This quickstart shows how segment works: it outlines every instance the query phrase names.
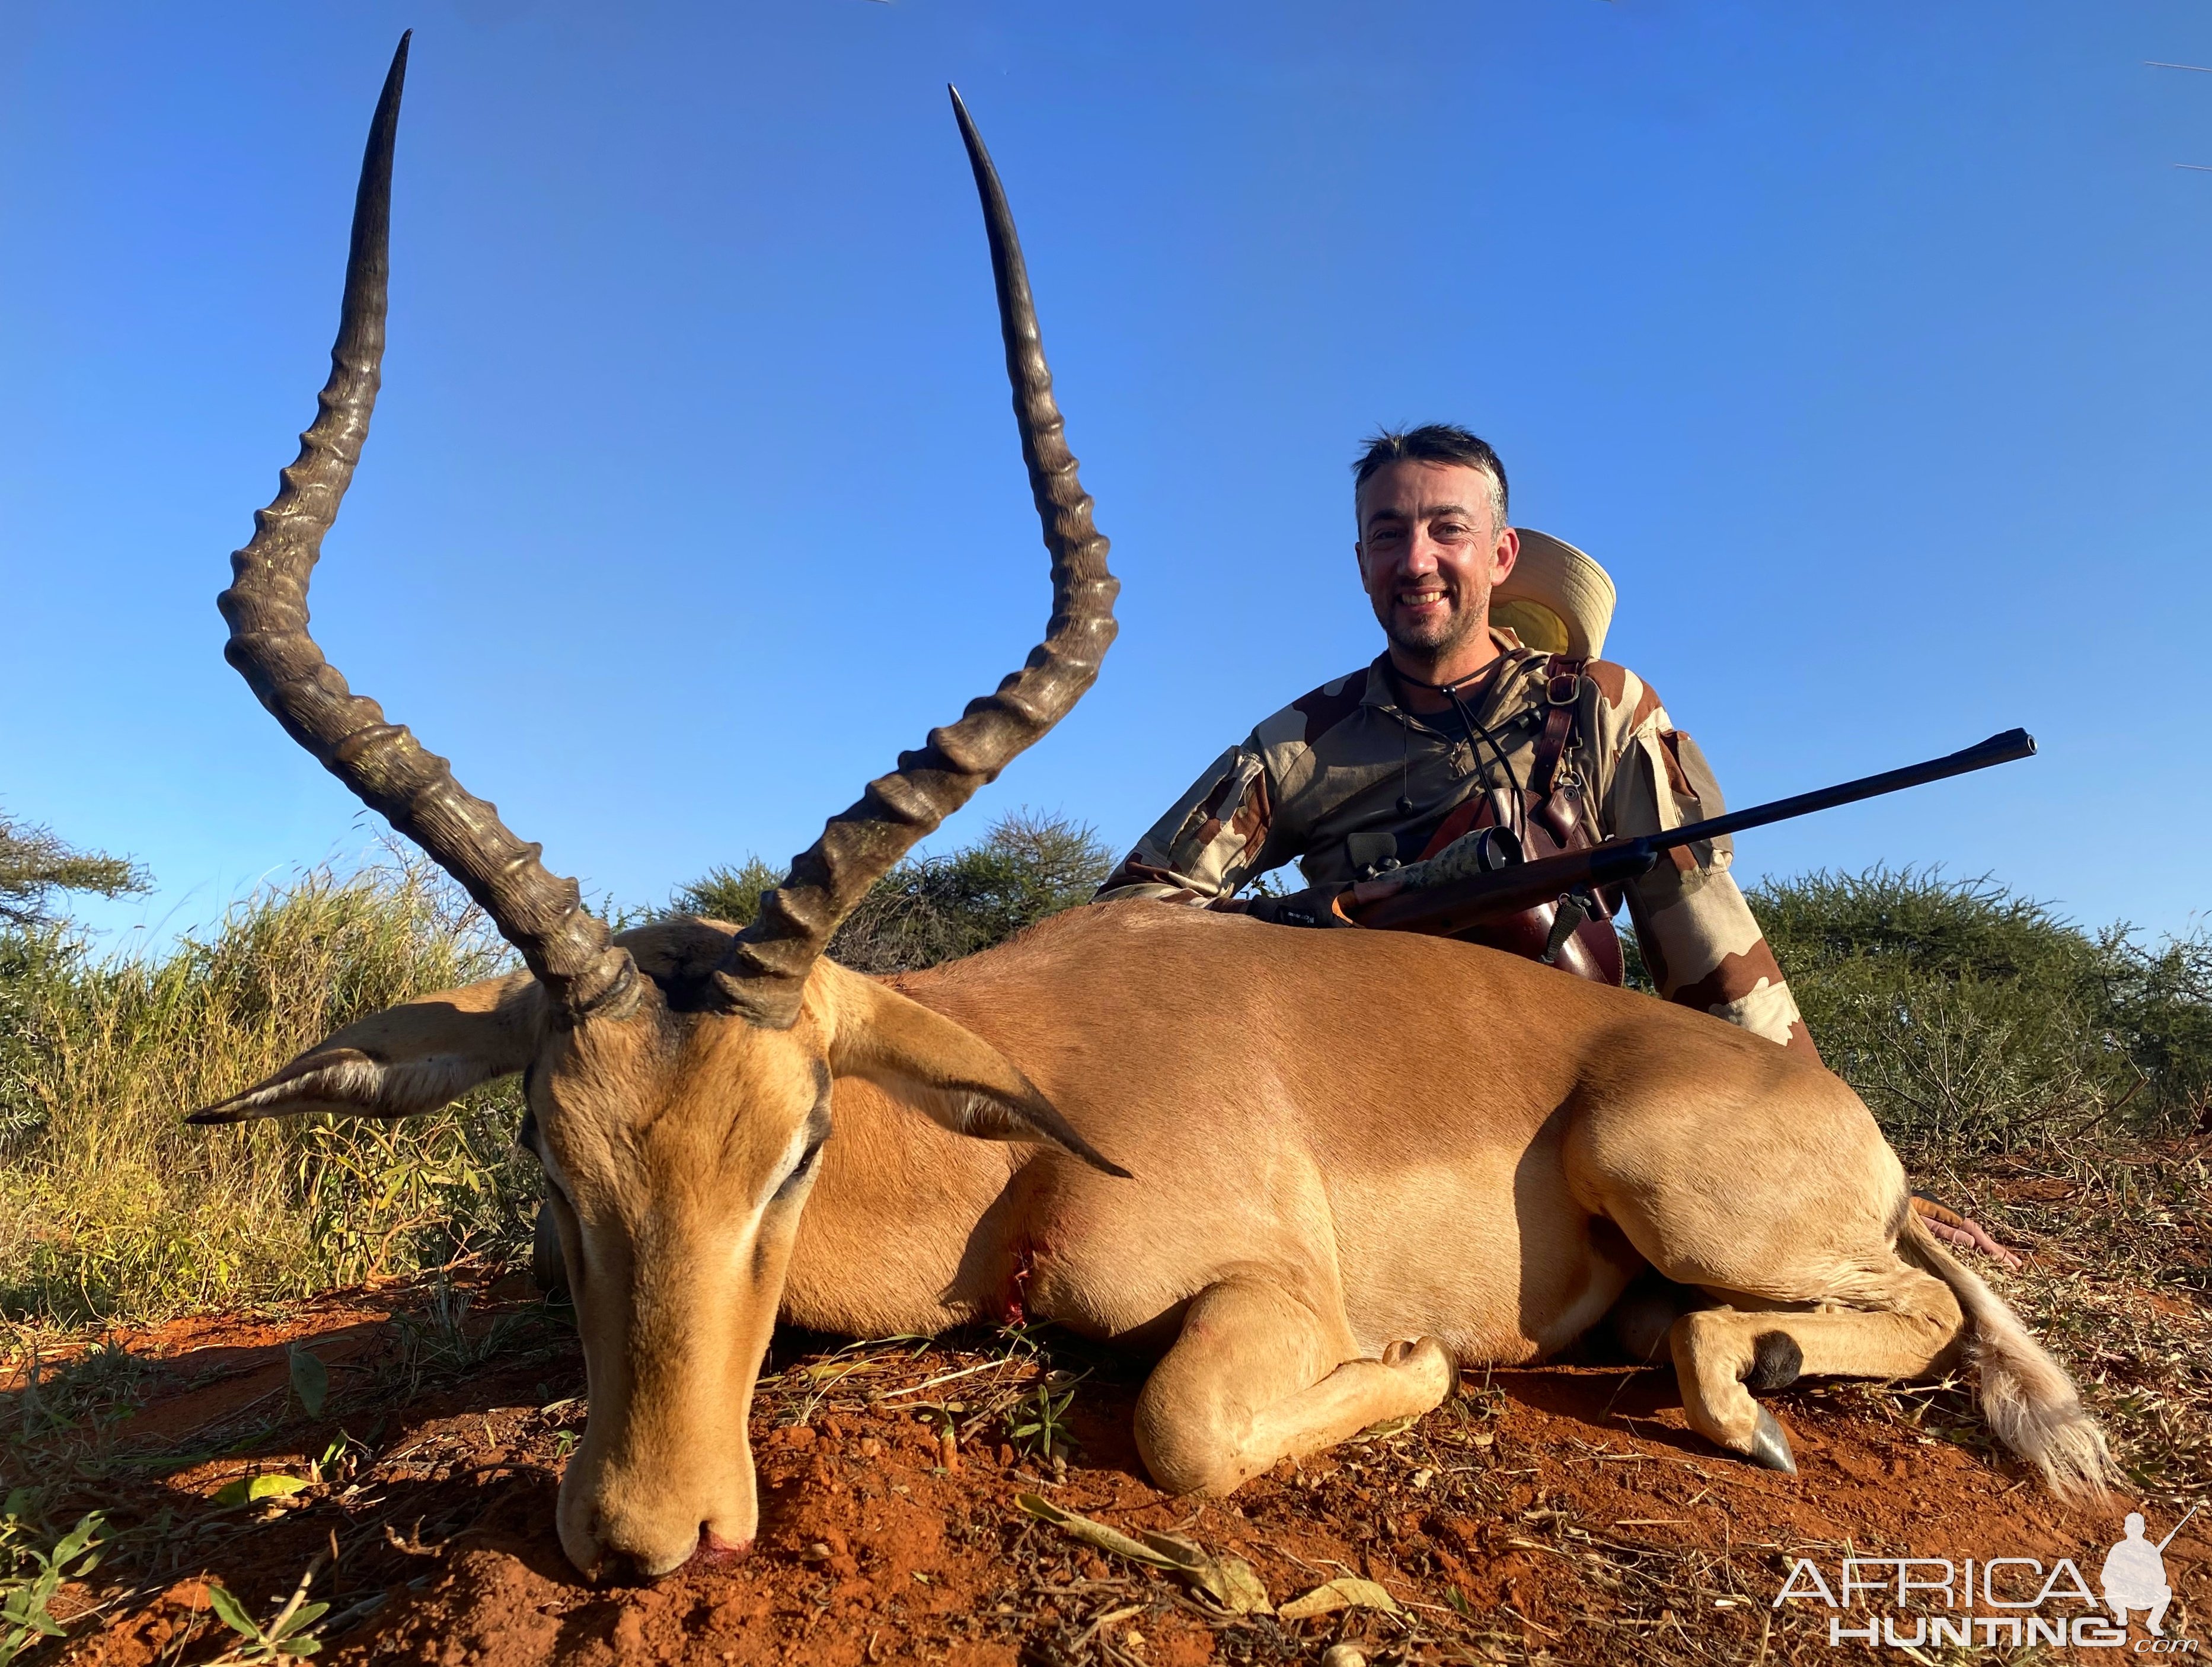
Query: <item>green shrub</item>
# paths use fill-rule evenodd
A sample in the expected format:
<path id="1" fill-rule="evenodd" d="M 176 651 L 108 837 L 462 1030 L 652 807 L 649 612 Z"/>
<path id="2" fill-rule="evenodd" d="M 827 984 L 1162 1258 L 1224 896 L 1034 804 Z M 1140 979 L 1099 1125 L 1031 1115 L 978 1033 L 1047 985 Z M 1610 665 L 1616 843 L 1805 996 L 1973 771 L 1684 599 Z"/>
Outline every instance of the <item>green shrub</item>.
<path id="1" fill-rule="evenodd" d="M 102 854 L 82 852 L 67 845 L 49 830 L 16 822 L 0 812 L 0 925 L 27 930 L 54 923 L 51 903 L 57 891 L 88 891 L 111 897 L 150 889 L 147 873 L 129 861 Z"/>
<path id="2" fill-rule="evenodd" d="M 1822 873 L 1763 885 L 1750 898 L 1826 1062 L 1862 1093 L 1894 1142 L 1959 1155 L 2118 1134 L 2156 1135 L 2192 1128 L 2212 1098 L 2212 942 L 2202 934 L 2148 948 L 2124 926 L 2090 934 L 1995 882 L 1878 867 L 1853 876 Z"/>
<path id="3" fill-rule="evenodd" d="M 507 964 L 507 950 L 435 870 L 413 861 L 341 879 L 324 871 L 242 902 L 204 940 L 186 939 L 166 956 L 99 962 L 57 927 L 0 933 L 0 1313 L 54 1321 L 152 1317 L 197 1307 L 292 1295 L 443 1262 L 464 1249 L 520 1244 L 537 1177 L 513 1146 L 520 1100 L 512 1083 L 477 1091 L 446 1112 L 394 1123 L 317 1116 L 203 1129 L 182 1123 L 184 1114 L 252 1084 L 336 1029 L 402 1000 L 486 976 Z"/>
<path id="4" fill-rule="evenodd" d="M 876 975 L 915 970 L 990 948 L 1049 915 L 1088 900 L 1111 869 L 1112 855 L 1090 829 L 1061 818 L 1022 811 L 994 823 L 980 843 L 940 857 L 902 863 L 877 884 L 830 941 L 830 953 L 843 964 Z M 753 856 L 738 869 L 719 868 L 677 894 L 677 910 L 748 925 L 756 916 L 760 892 L 779 883 L 783 874 Z"/>

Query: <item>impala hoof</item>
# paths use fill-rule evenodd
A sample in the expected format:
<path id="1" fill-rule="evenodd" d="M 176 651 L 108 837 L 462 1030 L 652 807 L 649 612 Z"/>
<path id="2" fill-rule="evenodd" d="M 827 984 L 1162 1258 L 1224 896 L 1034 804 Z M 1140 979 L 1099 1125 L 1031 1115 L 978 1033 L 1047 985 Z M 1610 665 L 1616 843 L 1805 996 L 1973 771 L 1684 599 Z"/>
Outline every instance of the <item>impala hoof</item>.
<path id="1" fill-rule="evenodd" d="M 1767 1409 L 1762 1407 L 1758 1409 L 1758 1421 L 1748 1455 L 1757 1463 L 1765 1468 L 1794 1475 L 1797 1469 L 1786 1435 L 1779 1423 Z"/>

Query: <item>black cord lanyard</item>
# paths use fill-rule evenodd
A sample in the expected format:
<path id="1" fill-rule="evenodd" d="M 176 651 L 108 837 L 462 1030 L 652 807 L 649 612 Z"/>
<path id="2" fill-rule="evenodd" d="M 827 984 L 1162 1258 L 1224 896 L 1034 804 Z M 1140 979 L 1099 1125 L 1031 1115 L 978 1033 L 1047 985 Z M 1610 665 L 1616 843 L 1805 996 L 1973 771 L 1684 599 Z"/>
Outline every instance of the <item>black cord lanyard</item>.
<path id="1" fill-rule="evenodd" d="M 1392 662 L 1389 671 L 1394 678 L 1447 697 L 1466 727 L 1471 748 L 1479 735 L 1504 773 L 1512 789 L 1511 812 L 1513 833 L 1526 843 L 1526 796 L 1518 773 L 1492 732 L 1477 720 L 1459 691 L 1460 686 L 1491 672 L 1502 678 L 1508 670 L 1500 659 L 1482 671 L 1449 684 L 1428 683 L 1407 674 Z M 1410 766 L 1401 760 L 1401 794 L 1398 807 L 1401 815 L 1411 815 L 1413 807 L 1405 785 Z"/>

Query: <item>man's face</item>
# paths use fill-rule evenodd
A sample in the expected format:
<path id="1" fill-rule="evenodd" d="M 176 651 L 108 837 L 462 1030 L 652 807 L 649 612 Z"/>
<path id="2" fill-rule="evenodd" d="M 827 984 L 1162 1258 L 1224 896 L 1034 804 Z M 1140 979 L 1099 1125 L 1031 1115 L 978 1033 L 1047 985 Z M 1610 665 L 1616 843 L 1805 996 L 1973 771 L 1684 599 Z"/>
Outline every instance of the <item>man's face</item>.
<path id="1" fill-rule="evenodd" d="M 1518 551 L 1517 533 L 1492 525 L 1489 478 L 1470 465 L 1407 460 L 1386 465 L 1359 488 L 1355 502 L 1360 536 L 1356 547 L 1364 586 L 1389 642 L 1424 661 L 1439 662 L 1486 624 L 1490 592 L 1511 572 Z"/>

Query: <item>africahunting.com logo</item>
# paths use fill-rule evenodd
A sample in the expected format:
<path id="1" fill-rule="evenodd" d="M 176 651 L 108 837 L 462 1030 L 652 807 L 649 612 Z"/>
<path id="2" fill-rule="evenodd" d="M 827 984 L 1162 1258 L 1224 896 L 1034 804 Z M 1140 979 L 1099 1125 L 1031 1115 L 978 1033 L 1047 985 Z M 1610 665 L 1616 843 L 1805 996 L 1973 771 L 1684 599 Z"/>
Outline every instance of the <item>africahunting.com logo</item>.
<path id="1" fill-rule="evenodd" d="M 2125 1647 L 2138 1654 L 2192 1656 L 2200 1652 L 2198 1639 L 2169 1633 L 2165 1624 L 2176 1592 L 2163 1554 L 2197 1507 L 2193 1506 L 2162 1540 L 2151 1542 L 2142 1514 L 2126 1516 L 2123 1537 L 2106 1552 L 2094 1591 L 2074 1560 L 2063 1557 L 2050 1566 L 2029 1557 L 1953 1560 L 1920 1557 L 1846 1557 L 1833 1566 L 1835 1579 L 1814 1558 L 1796 1558 L 1772 1607 L 1826 1607 L 1829 1642 L 1908 1650 L 1930 1646 Z"/>

